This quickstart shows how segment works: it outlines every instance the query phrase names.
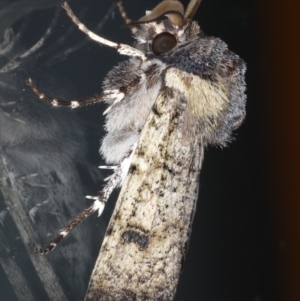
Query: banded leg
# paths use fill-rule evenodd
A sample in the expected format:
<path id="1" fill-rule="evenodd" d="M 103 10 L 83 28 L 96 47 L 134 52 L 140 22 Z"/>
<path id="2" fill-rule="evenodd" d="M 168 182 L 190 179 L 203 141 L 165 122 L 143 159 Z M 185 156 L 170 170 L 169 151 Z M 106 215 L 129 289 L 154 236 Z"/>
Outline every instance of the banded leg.
<path id="1" fill-rule="evenodd" d="M 46 255 L 55 248 L 60 241 L 66 236 L 79 224 L 92 214 L 98 210 L 98 216 L 100 216 L 104 210 L 105 204 L 112 192 L 118 185 L 121 180 L 121 171 L 119 167 L 114 173 L 110 180 L 104 188 L 99 194 L 99 195 L 94 197 L 92 196 L 86 196 L 86 198 L 94 200 L 94 203 L 89 207 L 85 209 L 79 214 L 65 227 L 61 230 L 56 238 L 44 249 L 37 247 L 34 248 L 34 252 L 38 253 L 42 255 Z"/>
<path id="2" fill-rule="evenodd" d="M 124 158 L 121 164 L 116 167 L 113 174 L 110 178 L 108 182 L 100 193 L 96 196 L 86 196 L 86 198 L 94 200 L 94 203 L 89 207 L 84 210 L 78 215 L 64 228 L 60 232 L 56 238 L 44 249 L 37 247 L 34 248 L 34 251 L 42 255 L 46 255 L 55 248 L 60 241 L 66 236 L 79 224 L 96 211 L 98 211 L 98 216 L 100 216 L 104 209 L 105 205 L 113 190 L 118 187 L 121 186 L 128 172 L 137 143 L 135 143 L 130 151 Z"/>
<path id="3" fill-rule="evenodd" d="M 147 59 L 143 52 L 135 48 L 125 44 L 117 43 L 108 40 L 104 38 L 97 35 L 90 30 L 82 23 L 79 20 L 74 14 L 67 2 L 64 2 L 62 6 L 66 11 L 68 15 L 71 19 L 75 25 L 77 25 L 79 29 L 87 35 L 94 41 L 100 44 L 109 46 L 110 47 L 117 49 L 120 54 L 141 58 L 143 61 L 147 60 Z"/>
<path id="4" fill-rule="evenodd" d="M 49 61 L 48 59 L 47 66 L 49 66 L 53 65 L 61 61 L 66 60 L 69 55 L 75 52 L 81 48 L 90 41 L 89 37 L 86 37 L 74 45 L 70 47 L 65 49 L 58 54 L 54 56 L 53 55 Z M 93 30 L 95 32 L 99 32 L 108 20 L 114 10 L 116 6 L 116 2 L 113 2 L 105 15 L 102 19 L 96 26 Z M 73 25 L 72 23 L 71 25 L 71 29 L 68 30 L 65 35 L 60 38 L 53 46 L 51 50 L 59 48 L 61 44 L 63 44 L 64 40 L 73 33 L 73 29 L 77 30 Z M 80 13 L 79 17 L 84 14 Z"/>
<path id="5" fill-rule="evenodd" d="M 66 107 L 75 108 L 83 106 L 96 104 L 104 101 L 105 100 L 111 99 L 115 98 L 115 102 L 119 101 L 124 97 L 124 93 L 120 92 L 118 91 L 120 90 L 106 90 L 101 94 L 97 94 L 93 96 L 83 99 L 67 101 L 56 99 L 58 98 L 51 98 L 41 91 L 38 88 L 30 78 L 29 78 L 27 82 L 27 84 L 38 97 L 43 100 L 51 104 L 52 106 L 57 107 Z"/>

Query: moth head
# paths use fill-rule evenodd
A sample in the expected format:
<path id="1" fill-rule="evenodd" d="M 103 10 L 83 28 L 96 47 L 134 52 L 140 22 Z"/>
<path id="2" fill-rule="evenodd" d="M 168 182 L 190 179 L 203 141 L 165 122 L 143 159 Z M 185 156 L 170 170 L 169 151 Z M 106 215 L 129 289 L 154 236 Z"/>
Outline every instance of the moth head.
<path id="1" fill-rule="evenodd" d="M 191 20 L 198 8 L 202 0 L 191 0 L 186 10 L 184 8 L 182 3 L 177 0 L 164 0 L 155 7 L 152 11 L 146 12 L 145 16 L 136 21 L 126 23 L 129 27 L 139 28 L 133 31 L 134 32 L 138 41 L 137 47 L 139 43 L 145 52 L 151 52 L 156 55 L 166 54 L 173 49 L 179 44 L 183 43 L 188 38 L 185 33 L 185 29 L 191 26 Z M 192 36 L 199 33 L 199 28 L 194 25 L 194 32 L 189 32 Z"/>

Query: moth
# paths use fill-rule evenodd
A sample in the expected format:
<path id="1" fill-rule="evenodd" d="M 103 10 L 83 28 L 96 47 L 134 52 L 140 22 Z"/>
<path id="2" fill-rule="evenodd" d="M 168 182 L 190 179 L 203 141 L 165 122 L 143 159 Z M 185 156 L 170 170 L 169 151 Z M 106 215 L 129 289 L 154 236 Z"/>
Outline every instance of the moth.
<path id="1" fill-rule="evenodd" d="M 39 97 L 56 107 L 65 106 L 73 108 L 105 102 L 109 105 L 104 113 L 106 117 L 105 129 L 107 133 L 102 142 L 100 152 L 109 165 L 101 168 L 112 168 L 113 172 L 103 190 L 96 196 L 87 196 L 95 201 L 93 205 L 85 210 L 60 232 L 57 238 L 45 249 L 37 248 L 37 253 L 46 254 L 79 223 L 96 210 L 100 216 L 112 191 L 118 187 L 122 187 L 91 277 L 85 300 L 173 300 L 182 266 L 187 250 L 198 193 L 199 175 L 205 147 L 209 145 L 225 146 L 231 139 L 232 131 L 238 128 L 244 119 L 246 99 L 245 90 L 245 62 L 238 56 L 229 50 L 226 44 L 218 38 L 205 36 L 196 22 L 192 20 L 202 0 L 191 0 L 186 9 L 179 0 L 164 0 L 142 18 L 134 22 L 129 19 L 121 4 L 119 5 L 122 15 L 136 40 L 133 46 L 112 42 L 95 34 L 79 21 L 66 2 L 62 6 L 78 28 L 98 43 L 117 49 L 119 53 L 131 57 L 111 70 L 103 81 L 103 93 L 85 99 L 68 101 L 52 98 L 46 95 L 29 79 L 28 84 Z"/>

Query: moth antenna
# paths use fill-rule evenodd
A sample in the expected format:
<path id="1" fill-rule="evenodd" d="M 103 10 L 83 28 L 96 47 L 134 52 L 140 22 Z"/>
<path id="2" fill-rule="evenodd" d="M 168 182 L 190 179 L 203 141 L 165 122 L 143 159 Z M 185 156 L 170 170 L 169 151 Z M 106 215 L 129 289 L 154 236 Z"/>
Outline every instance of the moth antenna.
<path id="1" fill-rule="evenodd" d="M 88 36 L 94 41 L 100 44 L 108 46 L 117 49 L 120 54 L 136 57 L 139 57 L 144 61 L 148 60 L 147 59 L 142 51 L 128 45 L 119 43 L 116 43 L 106 39 L 96 34 L 90 30 L 81 22 L 79 20 L 75 15 L 66 1 L 62 5 L 62 6 L 66 11 L 68 15 L 76 26 L 84 33 Z"/>
<path id="2" fill-rule="evenodd" d="M 137 21 L 132 22 L 127 25 L 133 25 L 151 22 L 156 20 L 163 16 L 166 16 L 174 26 L 176 26 L 181 27 L 183 22 L 184 8 L 181 2 L 176 0 L 164 0 L 164 1 L 160 3 L 148 14 Z"/>
<path id="3" fill-rule="evenodd" d="M 201 4 L 202 0 L 191 0 L 189 3 L 185 13 L 185 18 L 190 19 L 192 19 L 195 14 L 196 13 L 198 9 L 200 4 Z"/>
<path id="4" fill-rule="evenodd" d="M 131 22 L 132 21 L 128 16 L 123 5 L 122 1 L 119 1 L 117 4 L 119 11 L 122 17 L 126 24 Z"/>
<path id="5" fill-rule="evenodd" d="M 127 25 L 133 21 L 128 17 L 128 16 L 123 5 L 122 1 L 121 1 L 117 3 L 118 8 L 121 15 L 125 23 L 125 25 Z M 130 26 L 130 27 L 128 26 L 130 29 L 133 35 L 134 34 L 137 32 L 137 28 L 134 26 Z"/>

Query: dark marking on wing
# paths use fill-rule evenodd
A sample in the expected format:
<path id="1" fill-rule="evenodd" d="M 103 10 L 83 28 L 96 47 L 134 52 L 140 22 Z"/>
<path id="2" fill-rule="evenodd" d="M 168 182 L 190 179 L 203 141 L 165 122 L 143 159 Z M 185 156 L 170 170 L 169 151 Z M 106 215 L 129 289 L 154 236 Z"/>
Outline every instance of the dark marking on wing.
<path id="1" fill-rule="evenodd" d="M 124 243 L 134 243 L 138 245 L 141 249 L 145 250 L 148 248 L 149 244 L 149 239 L 148 235 L 135 230 L 126 230 L 122 235 L 122 236 Z"/>

